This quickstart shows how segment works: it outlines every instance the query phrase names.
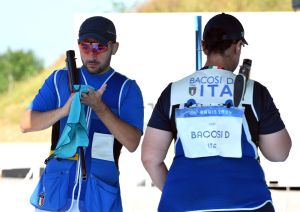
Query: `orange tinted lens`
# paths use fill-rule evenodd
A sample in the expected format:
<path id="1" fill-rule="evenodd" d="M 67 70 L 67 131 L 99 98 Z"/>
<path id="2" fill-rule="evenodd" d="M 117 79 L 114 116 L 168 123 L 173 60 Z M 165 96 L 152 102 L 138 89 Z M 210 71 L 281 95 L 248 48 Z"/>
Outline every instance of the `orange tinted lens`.
<path id="1" fill-rule="evenodd" d="M 79 45 L 81 49 L 84 53 L 90 53 L 91 51 L 96 54 L 102 53 L 107 51 L 108 47 L 109 46 L 98 43 L 89 43 L 83 42 Z"/>

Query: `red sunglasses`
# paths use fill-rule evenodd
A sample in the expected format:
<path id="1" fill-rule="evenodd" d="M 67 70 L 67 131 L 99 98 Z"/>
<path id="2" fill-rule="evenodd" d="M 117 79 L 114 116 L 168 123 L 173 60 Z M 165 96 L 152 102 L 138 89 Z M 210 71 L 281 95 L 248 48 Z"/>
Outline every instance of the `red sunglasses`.
<path id="1" fill-rule="evenodd" d="M 87 54 L 91 52 L 95 54 L 98 54 L 106 52 L 108 49 L 108 45 L 104 45 L 96 42 L 80 42 L 79 44 L 79 48 L 86 54 Z"/>

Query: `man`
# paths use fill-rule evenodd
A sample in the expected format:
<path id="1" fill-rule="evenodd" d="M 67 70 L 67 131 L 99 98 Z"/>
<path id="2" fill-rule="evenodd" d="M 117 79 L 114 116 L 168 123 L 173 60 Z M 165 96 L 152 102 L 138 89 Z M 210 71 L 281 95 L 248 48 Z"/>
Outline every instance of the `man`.
<path id="1" fill-rule="evenodd" d="M 278 111 L 266 87 L 255 81 L 248 80 L 244 98 L 237 108 L 233 106 L 234 81 L 236 76 L 233 72 L 238 65 L 242 48 L 246 43 L 243 26 L 234 16 L 222 13 L 215 16 L 209 20 L 204 29 L 202 44 L 203 50 L 207 57 L 206 65 L 200 70 L 176 82 L 169 84 L 162 93 L 158 100 L 148 124 L 142 146 L 142 161 L 153 182 L 162 192 L 158 211 L 258 211 L 265 212 L 274 211 L 271 195 L 266 184 L 262 168 L 259 163 L 258 148 L 269 161 L 284 161 L 288 156 L 291 146 L 291 140 Z M 168 150 L 173 139 L 175 140 L 175 156 L 169 170 L 164 162 Z"/>
<path id="2" fill-rule="evenodd" d="M 87 179 L 83 180 L 79 177 L 82 173 L 78 167 L 81 165 L 77 159 L 78 153 L 72 157 L 64 159 L 57 157 L 52 153 L 48 160 L 46 168 L 34 193 L 31 198 L 31 203 L 40 210 L 63 211 L 70 209 L 84 211 L 122 211 L 119 179 L 118 160 L 122 146 L 132 153 L 137 149 L 143 132 L 143 101 L 140 89 L 136 82 L 117 72 L 110 66 L 111 58 L 117 52 L 119 44 L 116 40 L 116 30 L 112 21 L 102 16 L 95 16 L 87 19 L 83 22 L 79 30 L 78 45 L 83 66 L 78 71 L 79 85 L 89 85 L 88 91 L 83 91 L 79 97 L 82 104 L 86 106 L 84 113 L 86 120 L 86 128 L 88 139 L 88 145 L 85 149 L 84 156 L 86 168 Z M 61 138 L 69 116 L 70 109 L 76 94 L 71 94 L 68 87 L 68 73 L 65 68 L 54 72 L 48 77 L 29 107 L 20 124 L 22 132 L 36 131 L 46 129 L 58 121 L 60 125 L 59 134 Z M 56 145 L 54 152 L 59 149 Z"/>

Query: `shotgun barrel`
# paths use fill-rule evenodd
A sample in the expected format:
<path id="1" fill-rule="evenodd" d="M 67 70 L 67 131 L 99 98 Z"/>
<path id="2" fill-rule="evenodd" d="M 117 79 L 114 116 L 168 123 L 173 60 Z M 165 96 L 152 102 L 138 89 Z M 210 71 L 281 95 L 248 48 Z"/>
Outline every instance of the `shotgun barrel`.
<path id="1" fill-rule="evenodd" d="M 68 76 L 69 80 L 68 80 L 70 92 L 72 93 L 75 92 L 73 86 L 74 84 L 78 84 L 78 72 L 76 64 L 75 51 L 73 50 L 69 50 L 67 51 L 66 52 L 66 65 L 68 72 Z M 84 151 L 83 147 L 78 147 L 78 152 L 80 156 L 79 158 L 80 158 L 81 171 L 83 180 L 87 179 L 86 178 L 86 167 L 85 160 Z"/>

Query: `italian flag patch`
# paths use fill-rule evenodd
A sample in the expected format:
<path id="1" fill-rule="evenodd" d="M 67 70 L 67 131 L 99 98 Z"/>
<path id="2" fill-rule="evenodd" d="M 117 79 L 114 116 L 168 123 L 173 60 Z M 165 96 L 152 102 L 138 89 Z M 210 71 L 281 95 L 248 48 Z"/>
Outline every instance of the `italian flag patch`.
<path id="1" fill-rule="evenodd" d="M 43 206 L 44 205 L 44 201 L 45 197 L 44 193 L 40 193 L 42 194 L 39 194 L 38 203 L 39 206 Z"/>

